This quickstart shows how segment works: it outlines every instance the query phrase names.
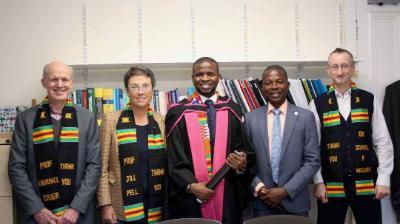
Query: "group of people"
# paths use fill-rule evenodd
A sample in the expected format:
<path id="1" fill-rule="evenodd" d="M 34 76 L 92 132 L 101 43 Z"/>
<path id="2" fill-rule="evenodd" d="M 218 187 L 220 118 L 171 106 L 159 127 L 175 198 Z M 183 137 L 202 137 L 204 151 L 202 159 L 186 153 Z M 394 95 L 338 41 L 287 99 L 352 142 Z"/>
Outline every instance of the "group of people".
<path id="1" fill-rule="evenodd" d="M 344 49 L 337 48 L 329 56 L 326 70 L 332 81 L 328 92 L 316 98 L 307 110 L 291 104 L 287 99 L 290 84 L 285 69 L 277 64 L 264 69 L 260 86 L 268 104 L 244 115 L 231 98 L 219 95 L 216 89 L 221 77 L 218 64 L 213 58 L 203 57 L 194 62 L 191 77 L 196 90 L 194 94 L 171 107 L 165 117 L 152 110 L 150 104 L 156 83 L 153 72 L 148 68 L 142 66 L 132 67 L 124 76 L 124 86 L 130 100 L 125 109 L 104 114 L 99 130 L 92 113 L 73 104 L 67 97 L 72 87 L 73 71 L 70 66 L 58 61 L 47 64 L 43 71 L 42 84 L 48 94 L 41 103 L 19 114 L 15 125 L 9 161 L 9 175 L 18 204 L 18 213 L 24 217 L 24 223 L 54 224 L 95 223 L 95 208 L 99 209 L 102 223 L 108 224 L 123 223 L 156 223 L 164 220 L 180 218 L 201 218 L 218 220 L 225 224 L 243 223 L 243 209 L 250 204 L 253 217 L 282 214 L 308 216 L 310 205 L 309 184 L 314 181 L 315 195 L 318 199 L 318 223 L 344 223 L 347 210 L 350 205 L 357 223 L 373 224 L 382 223 L 380 200 L 390 193 L 390 177 L 393 167 L 393 146 L 379 105 L 372 94 L 357 87 L 351 80 L 355 67 L 352 54 Z"/>

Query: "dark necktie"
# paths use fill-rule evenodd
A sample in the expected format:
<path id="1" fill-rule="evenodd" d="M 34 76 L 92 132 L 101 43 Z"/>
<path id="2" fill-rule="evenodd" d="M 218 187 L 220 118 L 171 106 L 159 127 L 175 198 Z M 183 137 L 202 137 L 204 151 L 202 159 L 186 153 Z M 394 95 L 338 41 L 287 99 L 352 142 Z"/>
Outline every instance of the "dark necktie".
<path id="1" fill-rule="evenodd" d="M 215 137 L 215 133 L 216 117 L 216 111 L 213 105 L 213 101 L 211 100 L 206 100 L 205 103 L 207 106 L 207 121 L 209 129 L 210 135 L 210 142 L 211 148 L 213 151 Z"/>

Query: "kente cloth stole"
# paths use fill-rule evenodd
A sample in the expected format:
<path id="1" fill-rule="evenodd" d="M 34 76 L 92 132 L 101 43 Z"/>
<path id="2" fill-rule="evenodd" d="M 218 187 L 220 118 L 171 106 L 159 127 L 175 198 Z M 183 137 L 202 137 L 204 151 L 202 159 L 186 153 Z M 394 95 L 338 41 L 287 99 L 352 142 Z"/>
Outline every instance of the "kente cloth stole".
<path id="1" fill-rule="evenodd" d="M 205 158 L 207 163 L 208 176 L 211 178 L 213 169 L 212 162 L 212 156 L 211 139 L 210 132 L 208 124 L 207 113 L 206 111 L 197 111 L 198 115 L 198 122 L 200 126 L 200 129 Z M 188 101 L 192 104 L 204 104 L 198 92 L 196 90 L 192 95 L 188 97 Z"/>
<path id="2" fill-rule="evenodd" d="M 330 127 L 338 125 L 340 125 L 340 115 L 337 103 L 336 98 L 334 95 L 335 90 L 333 86 L 334 85 L 331 85 L 327 93 L 328 97 L 328 104 L 333 106 L 330 107 L 335 109 L 323 113 L 323 127 Z M 351 122 L 354 123 L 359 123 L 363 122 L 367 123 L 371 122 L 369 120 L 368 109 L 366 108 L 354 108 L 355 104 L 360 102 L 360 97 L 358 96 L 354 96 L 358 89 L 355 84 L 355 83 L 352 82 L 351 86 L 352 94 L 352 99 Z"/>
<path id="3" fill-rule="evenodd" d="M 211 157 L 206 154 L 211 153 L 207 148 L 210 145 L 207 139 L 207 121 L 203 118 L 207 115 L 205 104 L 199 105 L 200 107 L 204 106 L 203 110 L 194 110 L 188 111 L 184 114 L 192 157 L 192 159 L 194 170 L 194 174 L 198 182 L 208 182 L 212 176 L 216 174 L 221 167 L 225 164 L 227 150 L 228 132 L 228 108 L 216 109 L 216 132 L 212 163 L 209 158 Z M 204 218 L 222 221 L 223 202 L 224 194 L 224 180 L 222 180 L 214 190 L 214 195 L 209 201 L 202 203 L 201 207 L 202 217 Z"/>
<path id="4" fill-rule="evenodd" d="M 35 163 L 37 175 L 37 179 L 41 198 L 46 207 L 56 215 L 61 216 L 72 200 L 75 193 L 77 166 L 79 139 L 79 134 L 77 113 L 71 101 L 68 99 L 62 111 L 61 129 L 59 141 L 56 148 L 54 140 L 53 128 L 50 107 L 46 97 L 39 107 L 35 116 L 33 127 L 32 136 L 34 147 Z"/>
<path id="5" fill-rule="evenodd" d="M 368 100 L 360 95 L 355 83 L 351 83 L 351 112 L 349 120 L 351 124 L 351 130 L 354 130 L 354 144 L 351 152 L 355 175 L 355 191 L 357 196 L 365 196 L 369 197 L 374 195 L 374 174 L 372 173 L 371 154 L 370 142 L 369 138 L 370 134 L 370 117 L 372 116 L 363 101 Z M 329 158 L 329 162 L 333 173 L 340 174 L 335 177 L 331 176 L 326 182 L 327 196 L 331 198 L 343 198 L 346 196 L 343 182 L 342 183 L 343 178 L 341 174 L 343 171 L 343 153 L 344 148 L 341 145 L 341 139 L 338 137 L 343 130 L 341 127 L 342 120 L 340 115 L 333 85 L 331 85 L 327 93 L 327 98 L 328 111 L 323 111 L 323 119 L 322 123 L 323 127 L 323 131 L 322 135 L 325 136 L 324 146 L 326 153 Z M 326 135 L 323 133 L 329 133 Z"/>
<path id="6" fill-rule="evenodd" d="M 166 163 L 165 146 L 158 123 L 154 119 L 152 110 L 149 107 L 148 114 L 148 144 L 147 151 L 149 160 L 148 163 L 148 173 L 144 173 L 140 170 L 139 161 L 139 150 L 137 142 L 135 121 L 132 108 L 128 105 L 128 107 L 122 111 L 116 126 L 116 133 L 118 146 L 121 171 L 121 183 L 123 198 L 123 206 L 126 222 L 133 223 L 156 223 L 161 221 L 162 208 L 163 202 L 164 179 Z M 149 201 L 147 211 L 145 210 L 143 200 L 143 193 L 144 191 L 142 181 L 147 178 L 149 189 L 147 189 Z"/>
<path id="7" fill-rule="evenodd" d="M 201 137 L 204 150 L 204 153 L 207 164 L 208 175 L 210 179 L 212 176 L 212 172 L 213 168 L 212 163 L 211 146 L 210 141 L 210 135 L 207 120 L 207 113 L 203 111 L 198 111 L 198 120 L 200 127 Z"/>

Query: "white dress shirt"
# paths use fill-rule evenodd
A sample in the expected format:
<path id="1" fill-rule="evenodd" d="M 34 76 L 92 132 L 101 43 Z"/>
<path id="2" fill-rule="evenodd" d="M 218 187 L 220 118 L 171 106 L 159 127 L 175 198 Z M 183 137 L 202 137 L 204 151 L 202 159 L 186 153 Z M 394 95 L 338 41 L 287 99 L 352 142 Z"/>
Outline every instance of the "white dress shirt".
<path id="1" fill-rule="evenodd" d="M 214 95 L 209 98 L 206 97 L 200 94 L 199 95 L 203 103 L 205 103 L 206 100 L 212 100 L 214 104 L 217 102 L 218 98 L 218 94 L 216 92 Z"/>
<path id="2" fill-rule="evenodd" d="M 392 172 L 393 168 L 393 146 L 383 115 L 381 108 L 380 108 L 376 98 L 374 97 L 373 107 L 374 107 L 371 124 L 372 128 L 372 143 L 378 159 L 379 164 L 377 170 L 378 176 L 377 180 L 376 185 L 390 187 L 390 176 Z M 340 93 L 335 90 L 335 94 L 337 99 L 338 107 L 340 113 L 346 120 L 350 114 L 351 108 L 351 87 L 343 94 Z M 313 100 L 309 105 L 309 109 L 313 112 L 316 120 L 317 130 L 319 138 L 321 140 L 321 134 L 320 127 L 321 129 L 320 120 Z M 324 182 L 321 172 L 321 168 L 315 175 L 313 179 L 315 184 Z"/>

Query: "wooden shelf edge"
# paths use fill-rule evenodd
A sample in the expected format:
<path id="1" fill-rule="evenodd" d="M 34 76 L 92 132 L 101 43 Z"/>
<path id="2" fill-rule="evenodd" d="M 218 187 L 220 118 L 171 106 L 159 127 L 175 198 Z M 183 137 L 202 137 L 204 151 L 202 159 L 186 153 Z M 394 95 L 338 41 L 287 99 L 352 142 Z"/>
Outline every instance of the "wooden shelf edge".
<path id="1" fill-rule="evenodd" d="M 12 136 L 12 132 L 1 132 L 0 135 L 0 144 L 10 144 L 11 142 Z"/>
<path id="2" fill-rule="evenodd" d="M 9 138 L 7 137 L 11 138 L 12 136 L 12 132 L 0 132 L 0 138 Z"/>

